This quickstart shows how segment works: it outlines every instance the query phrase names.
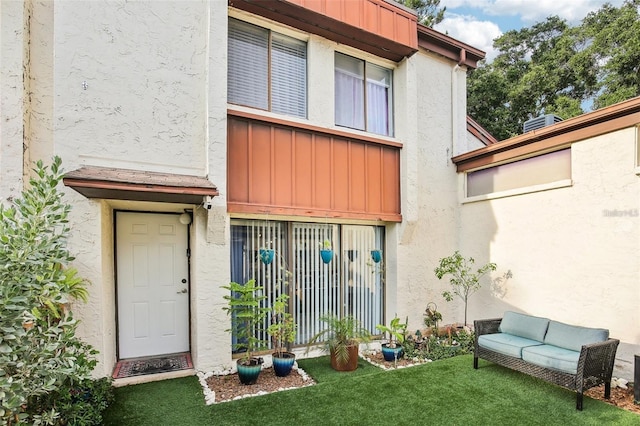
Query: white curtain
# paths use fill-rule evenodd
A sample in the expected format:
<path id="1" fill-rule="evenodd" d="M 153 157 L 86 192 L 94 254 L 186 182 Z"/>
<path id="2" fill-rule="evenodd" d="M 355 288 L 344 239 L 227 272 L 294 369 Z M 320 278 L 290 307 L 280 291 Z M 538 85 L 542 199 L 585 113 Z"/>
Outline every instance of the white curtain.
<path id="1" fill-rule="evenodd" d="M 364 86 L 362 77 L 336 68 L 335 75 L 335 113 L 336 125 L 362 130 L 365 130 L 364 109 Z"/>
<path id="2" fill-rule="evenodd" d="M 370 132 L 383 135 L 389 135 L 389 115 L 388 92 L 388 87 L 375 81 L 367 80 L 367 130 Z"/>

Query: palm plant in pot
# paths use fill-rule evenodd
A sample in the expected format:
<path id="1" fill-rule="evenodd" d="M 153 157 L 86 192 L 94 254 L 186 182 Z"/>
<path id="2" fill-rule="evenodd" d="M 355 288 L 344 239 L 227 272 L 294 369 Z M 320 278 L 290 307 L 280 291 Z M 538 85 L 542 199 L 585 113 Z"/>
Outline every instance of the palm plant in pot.
<path id="1" fill-rule="evenodd" d="M 253 356 L 253 353 L 267 348 L 267 341 L 260 338 L 261 332 L 260 328 L 271 309 L 262 306 L 262 302 L 267 298 L 261 294 L 263 287 L 256 285 L 255 280 L 251 279 L 244 284 L 233 282 L 221 288 L 229 290 L 230 294 L 223 297 L 227 302 L 227 306 L 223 308 L 232 319 L 232 325 L 230 329 L 225 330 L 235 336 L 236 340 L 233 345 L 235 350 L 244 352 L 242 357 L 237 360 L 237 369 L 239 378 L 242 384 L 255 384 L 262 368 L 262 358 Z"/>
<path id="2" fill-rule="evenodd" d="M 274 372 L 278 377 L 285 377 L 290 373 L 295 361 L 295 354 L 287 350 L 287 347 L 294 342 L 296 337 L 297 325 L 292 315 L 287 310 L 287 303 L 289 296 L 285 294 L 281 294 L 274 303 L 272 310 L 271 323 L 267 329 L 267 333 L 271 336 L 273 345 L 275 351 L 272 355 Z"/>
<path id="3" fill-rule="evenodd" d="M 402 344 L 404 343 L 408 320 L 402 324 L 397 316 L 390 321 L 389 327 L 381 323 L 375 327 L 384 334 L 389 336 L 388 343 L 382 345 L 382 350 L 383 356 L 386 361 L 395 361 L 403 357 L 403 348 Z"/>
<path id="4" fill-rule="evenodd" d="M 361 325 L 360 321 L 350 315 L 339 317 L 335 315 L 323 315 L 319 319 L 327 324 L 326 328 L 320 331 L 309 340 L 309 346 L 321 341 L 323 342 L 323 350 L 330 352 L 331 366 L 337 371 L 352 371 L 356 369 L 358 364 L 358 355 L 359 343 L 370 341 L 370 334 L 368 330 Z"/>

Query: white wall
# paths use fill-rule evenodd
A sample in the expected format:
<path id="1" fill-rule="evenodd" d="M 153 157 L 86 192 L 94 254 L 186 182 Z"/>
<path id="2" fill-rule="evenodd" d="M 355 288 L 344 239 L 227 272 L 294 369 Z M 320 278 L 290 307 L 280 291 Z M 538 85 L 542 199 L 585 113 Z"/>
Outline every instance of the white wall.
<path id="1" fill-rule="evenodd" d="M 56 151 L 64 157 L 68 167 L 87 164 L 168 172 L 204 175 L 206 168 L 205 141 L 207 126 L 206 104 L 207 100 L 208 30 L 208 9 L 206 1 L 157 2 L 148 0 L 129 2 L 103 1 L 77 2 L 56 2 L 54 6 L 55 44 L 54 74 L 55 84 L 54 130 Z"/>
<path id="2" fill-rule="evenodd" d="M 409 316 L 409 329 L 413 331 L 423 327 L 423 314 L 429 301 L 436 303 L 445 323 L 463 322 L 457 304 L 446 303 L 441 295 L 446 283 L 438 281 L 433 271 L 439 259 L 453 253 L 457 247 L 458 225 L 458 200 L 456 172 L 451 157 L 457 143 L 453 144 L 453 138 L 457 135 L 459 140 L 467 137 L 460 130 L 466 122 L 457 123 L 465 114 L 466 104 L 464 100 L 465 74 L 463 68 L 453 72 L 455 64 L 438 56 L 421 51 L 408 60 L 406 120 L 398 128 L 406 127 L 408 135 L 406 139 L 402 138 L 404 145 L 402 152 L 402 203 L 403 223 L 390 227 L 395 228 L 387 242 L 396 253 L 397 261 L 397 313 L 402 318 Z M 457 96 L 458 100 L 452 108 L 452 96 Z M 452 91 L 452 80 L 456 80 L 457 89 Z M 395 312 L 387 312 L 387 317 L 392 317 Z"/>
<path id="3" fill-rule="evenodd" d="M 22 1 L 1 1 L 0 6 L 0 63 L 1 101 L 0 108 L 0 180 L 0 203 L 6 204 L 6 200 L 19 195 L 22 189 L 23 175 L 23 163 L 22 158 L 24 127 L 23 100 L 24 92 L 23 63 L 28 53 L 25 48 L 28 41 L 25 31 L 24 5 Z"/>
<path id="4" fill-rule="evenodd" d="M 608 328 L 611 336 L 623 342 L 618 352 L 617 370 L 629 372 L 632 351 L 640 351 L 640 332 L 637 326 L 640 322 L 640 217 L 631 215 L 610 217 L 606 211 L 637 212 L 640 207 L 640 181 L 634 172 L 635 128 L 630 128 L 575 143 L 572 147 L 572 187 L 563 188 L 465 204 L 461 208 L 461 251 L 484 262 L 490 260 L 498 264 L 497 276 L 510 269 L 514 276 L 499 286 L 486 285 L 470 302 L 470 317 L 475 318 L 498 317 L 507 309 L 519 311 L 577 325 Z"/>

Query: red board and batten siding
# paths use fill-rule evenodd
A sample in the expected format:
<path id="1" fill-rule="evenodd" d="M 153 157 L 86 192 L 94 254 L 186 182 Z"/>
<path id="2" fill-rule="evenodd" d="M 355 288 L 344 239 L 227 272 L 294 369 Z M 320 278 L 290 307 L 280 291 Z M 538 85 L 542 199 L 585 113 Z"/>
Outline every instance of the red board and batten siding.
<path id="1" fill-rule="evenodd" d="M 346 44 L 378 56 L 398 62 L 418 51 L 417 16 L 408 9 L 396 4 L 382 0 L 229 0 L 229 5 L 234 8 L 246 11 L 323 37 L 341 44 Z"/>
<path id="2" fill-rule="evenodd" d="M 228 125 L 228 212 L 233 213 L 265 213 L 287 215 L 390 221 L 401 222 L 400 199 L 400 144 L 384 141 L 376 142 L 375 138 L 357 138 L 341 132 L 289 125 L 284 122 L 266 119 L 258 120 L 229 114 Z"/>

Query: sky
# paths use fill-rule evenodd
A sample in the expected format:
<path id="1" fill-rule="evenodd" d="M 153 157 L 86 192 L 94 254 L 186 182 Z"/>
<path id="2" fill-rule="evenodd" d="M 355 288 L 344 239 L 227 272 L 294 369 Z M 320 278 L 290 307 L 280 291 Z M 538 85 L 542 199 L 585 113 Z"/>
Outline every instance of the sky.
<path id="1" fill-rule="evenodd" d="M 490 61 L 498 54 L 493 49 L 492 44 L 493 40 L 509 30 L 530 27 L 536 23 L 543 21 L 549 16 L 557 15 L 566 20 L 573 25 L 578 25 L 583 18 L 590 12 L 597 10 L 607 2 L 618 8 L 624 0 L 474 0 L 440 0 L 440 7 L 446 6 L 445 19 L 434 28 L 470 45 L 486 52 L 486 60 Z"/>

